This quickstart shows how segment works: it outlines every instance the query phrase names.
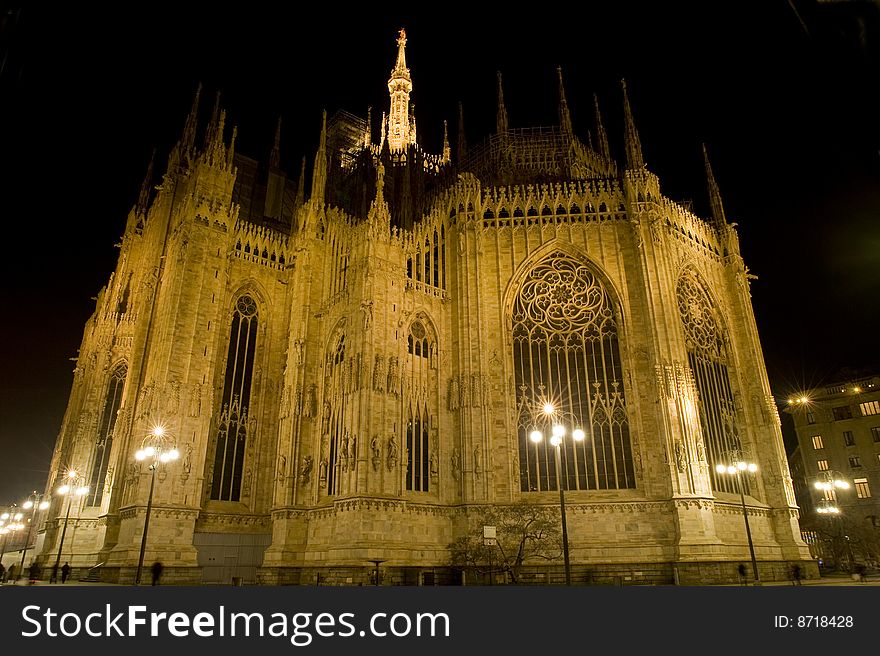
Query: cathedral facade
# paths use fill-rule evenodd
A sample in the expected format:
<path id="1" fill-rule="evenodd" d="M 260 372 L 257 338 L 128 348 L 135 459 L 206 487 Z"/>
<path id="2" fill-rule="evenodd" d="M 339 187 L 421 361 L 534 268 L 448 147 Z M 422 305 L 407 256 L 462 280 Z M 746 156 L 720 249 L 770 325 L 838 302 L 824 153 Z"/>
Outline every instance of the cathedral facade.
<path id="1" fill-rule="evenodd" d="M 305 163 L 296 183 L 279 169 L 280 123 L 267 168 L 238 153 L 218 105 L 197 147 L 199 94 L 158 186 L 148 179 L 127 221 L 117 264 L 85 328 L 69 402 L 53 457 L 49 492 L 75 467 L 90 491 L 72 502 L 61 556 L 79 571 L 91 568 L 107 581 L 131 582 L 137 565 L 150 500 L 146 564 L 162 560 L 168 579 L 183 582 L 337 583 L 365 583 L 379 560 L 387 582 L 453 582 L 450 544 L 480 528 L 486 509 L 520 503 L 558 509 L 560 484 L 565 491 L 572 570 L 576 581 L 602 573 L 632 582 L 698 583 L 736 580 L 739 565 L 750 561 L 745 512 L 762 578 L 783 577 L 794 562 L 812 566 L 798 530 L 797 509 L 750 301 L 749 277 L 707 161 L 712 216 L 705 220 L 661 194 L 659 179 L 646 168 L 624 85 L 625 161 L 614 161 L 596 103 L 595 128 L 586 143 L 575 137 L 559 71 L 559 126 L 517 130 L 509 127 L 499 73 L 496 133 L 472 149 L 465 142 L 461 111 L 455 153 L 446 134 L 439 155 L 421 148 L 411 103 L 413 84 L 405 59 L 406 35 L 401 30 L 382 123 L 340 112 L 324 123 L 308 186 Z M 159 424 L 181 455 L 152 471 L 134 456 Z M 56 499 L 46 523 L 42 558 L 51 566 L 60 548 L 67 506 Z M 744 494 L 715 467 L 732 450 L 748 452 L 758 471 L 743 475 Z M 553 445 L 529 439 L 552 422 L 585 431 L 584 441 L 563 440 L 558 476 Z M 562 561 L 534 563 L 536 570 L 561 571 Z"/>

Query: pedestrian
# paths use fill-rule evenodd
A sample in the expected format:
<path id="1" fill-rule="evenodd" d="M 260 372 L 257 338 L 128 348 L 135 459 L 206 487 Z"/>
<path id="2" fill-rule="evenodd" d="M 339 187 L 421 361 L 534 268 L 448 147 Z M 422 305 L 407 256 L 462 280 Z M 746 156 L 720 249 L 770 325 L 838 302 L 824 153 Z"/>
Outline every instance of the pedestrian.
<path id="1" fill-rule="evenodd" d="M 858 581 L 861 583 L 865 583 L 867 579 L 865 573 L 866 573 L 866 569 L 865 565 L 859 564 L 855 566 L 855 571 L 858 577 Z"/>
<path id="2" fill-rule="evenodd" d="M 4 582 L 5 578 L 6 570 L 1 561 L 0 564 L 0 583 Z"/>
<path id="3" fill-rule="evenodd" d="M 15 583 L 17 575 L 18 575 L 18 571 L 14 562 L 9 568 L 7 574 L 7 581 L 11 581 Z"/>
<path id="4" fill-rule="evenodd" d="M 152 585 L 154 586 L 158 585 L 163 571 L 163 566 L 161 562 L 157 561 L 153 563 L 151 570 L 152 574 Z"/>
<path id="5" fill-rule="evenodd" d="M 740 580 L 740 583 L 744 585 L 746 582 L 746 567 L 743 563 L 738 566 L 738 572 Z"/>
<path id="6" fill-rule="evenodd" d="M 792 573 L 793 585 L 801 586 L 801 581 L 802 575 L 801 568 L 798 564 L 794 564 L 792 568 Z"/>
<path id="7" fill-rule="evenodd" d="M 41 568 L 39 564 L 35 561 L 30 564 L 29 570 L 29 585 L 35 585 L 36 581 L 40 579 L 41 575 Z"/>
<path id="8" fill-rule="evenodd" d="M 70 574 L 71 568 L 68 562 L 65 562 L 61 569 L 61 581 L 63 585 L 68 578 Z"/>

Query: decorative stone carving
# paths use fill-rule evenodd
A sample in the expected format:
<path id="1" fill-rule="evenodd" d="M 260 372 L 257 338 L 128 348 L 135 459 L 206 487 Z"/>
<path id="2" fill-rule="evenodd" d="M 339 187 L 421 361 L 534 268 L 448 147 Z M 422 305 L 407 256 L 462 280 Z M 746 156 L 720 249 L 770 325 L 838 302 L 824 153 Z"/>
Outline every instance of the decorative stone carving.
<path id="1" fill-rule="evenodd" d="M 202 385 L 199 383 L 195 383 L 192 387 L 190 394 L 189 405 L 189 417 L 197 417 L 200 415 L 201 407 L 201 403 Z"/>
<path id="2" fill-rule="evenodd" d="M 286 477 L 287 460 L 286 456 L 282 454 L 279 457 L 276 475 L 276 480 L 282 480 Z"/>
<path id="3" fill-rule="evenodd" d="M 372 466 L 374 471 L 378 471 L 381 463 L 381 441 L 378 434 L 372 438 L 370 445 L 372 457 L 371 458 Z"/>
<path id="4" fill-rule="evenodd" d="M 361 310 L 364 316 L 363 321 L 363 328 L 365 332 L 369 331 L 372 324 L 373 316 L 373 301 L 365 301 L 361 303 Z"/>
<path id="5" fill-rule="evenodd" d="M 474 473 L 477 478 L 481 477 L 483 472 L 482 453 L 481 445 L 477 445 L 474 449 L 473 455 L 474 461 Z"/>
<path id="6" fill-rule="evenodd" d="M 399 367 L 398 364 L 398 358 L 392 355 L 389 359 L 388 375 L 386 388 L 391 395 L 398 396 Z"/>
<path id="7" fill-rule="evenodd" d="M 686 470 L 686 455 L 684 446 L 680 440 L 676 440 L 674 446 L 674 450 L 675 462 L 679 472 L 684 473 Z"/>
<path id="8" fill-rule="evenodd" d="M 388 440 L 387 451 L 387 467 L 390 472 L 397 467 L 399 454 L 399 447 L 394 434 L 392 434 Z"/>
<path id="9" fill-rule="evenodd" d="M 459 480 L 461 472 L 461 457 L 459 449 L 456 447 L 454 447 L 450 459 L 451 469 L 454 480 Z"/>
<path id="10" fill-rule="evenodd" d="M 301 485 L 307 485 L 310 481 L 310 477 L 313 465 L 313 461 L 312 456 L 308 455 L 303 457 L 299 472 L 299 480 Z"/>
<path id="11" fill-rule="evenodd" d="M 450 411 L 456 411 L 459 407 L 459 389 L 457 376 L 450 378 L 447 402 L 447 406 Z"/>
<path id="12" fill-rule="evenodd" d="M 187 443 L 184 449 L 184 455 L 182 463 L 182 472 L 180 476 L 182 481 L 186 481 L 191 473 L 192 465 L 192 458 L 193 448 L 191 444 Z"/>
<path id="13" fill-rule="evenodd" d="M 375 356 L 373 380 L 373 390 L 380 392 L 385 392 L 385 367 L 384 356 L 377 354 Z"/>
<path id="14" fill-rule="evenodd" d="M 253 474 L 252 469 L 249 465 L 245 470 L 245 473 L 243 479 L 241 495 L 244 498 L 249 498 L 251 489 L 252 478 Z"/>
<path id="15" fill-rule="evenodd" d="M 172 381 L 168 386 L 166 393 L 166 403 L 165 412 L 167 416 L 176 416 L 180 403 L 180 381 Z"/>
<path id="16" fill-rule="evenodd" d="M 296 366 L 302 366 L 304 361 L 304 351 L 305 341 L 301 338 L 295 340 L 293 344 L 294 350 L 294 362 Z"/>
<path id="17" fill-rule="evenodd" d="M 439 449 L 436 437 L 432 439 L 432 446 L 429 461 L 429 469 L 432 482 L 438 481 L 439 475 Z"/>
<path id="18" fill-rule="evenodd" d="M 316 413 L 316 402 L 317 388 L 316 384 L 312 383 L 307 388 L 302 412 L 305 417 L 310 418 Z"/>

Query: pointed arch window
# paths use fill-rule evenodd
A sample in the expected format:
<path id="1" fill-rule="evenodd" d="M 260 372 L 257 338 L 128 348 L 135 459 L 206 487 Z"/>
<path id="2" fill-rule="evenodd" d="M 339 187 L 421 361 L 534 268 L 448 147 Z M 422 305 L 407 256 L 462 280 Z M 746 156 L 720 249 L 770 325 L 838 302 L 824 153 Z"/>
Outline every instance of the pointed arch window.
<path id="1" fill-rule="evenodd" d="M 579 423 L 588 437 L 582 442 L 564 441 L 562 449 L 562 476 L 567 490 L 632 488 L 636 486 L 618 340 L 618 323 L 609 294 L 589 267 L 558 250 L 545 258 L 528 273 L 514 302 L 512 318 L 515 381 L 518 399 L 518 430 L 521 491 L 528 492 L 558 489 L 553 448 L 547 440 L 535 445 L 527 437 L 534 428 L 546 429 L 539 409 L 544 402 L 552 402 L 566 423 Z"/>
<path id="2" fill-rule="evenodd" d="M 733 477 L 719 475 L 715 469 L 715 464 L 722 461 L 724 452 L 741 448 L 733 394 L 728 370 L 729 364 L 726 342 L 716 309 L 705 289 L 693 271 L 687 269 L 679 278 L 676 291 L 678 310 L 684 328 L 686 348 L 698 395 L 698 404 L 701 428 L 706 447 L 712 486 L 714 490 L 734 493 L 738 491 Z M 743 480 L 748 484 L 748 475 Z"/>
<path id="3" fill-rule="evenodd" d="M 336 406 L 331 408 L 329 423 L 325 430 L 329 433 L 329 465 L 327 473 L 327 484 L 328 494 L 337 494 L 343 491 L 340 488 L 342 470 L 347 472 L 351 463 L 352 469 L 356 463 L 356 458 L 349 458 L 350 452 L 354 457 L 352 439 L 345 427 L 345 406 L 348 399 L 349 388 L 346 384 L 346 352 L 345 335 L 341 334 L 337 340 L 329 361 L 331 368 L 330 372 L 332 389 L 336 392 L 333 396 L 337 401 Z"/>
<path id="4" fill-rule="evenodd" d="M 411 405 L 409 409 L 406 433 L 406 490 L 411 491 L 418 491 L 425 492 L 429 491 L 429 436 L 430 420 L 426 406 L 415 407 Z"/>
<path id="5" fill-rule="evenodd" d="M 242 295 L 236 303 L 231 326 L 220 418 L 218 423 L 216 448 L 211 487 L 211 500 L 240 501 L 242 489 L 242 475 L 249 428 L 249 413 L 251 405 L 251 392 L 256 350 L 258 319 L 258 311 L 256 303 L 250 295 Z"/>
<path id="6" fill-rule="evenodd" d="M 122 401 L 122 396 L 127 374 L 127 366 L 124 362 L 115 367 L 111 373 L 100 420 L 98 436 L 94 452 L 89 484 L 90 492 L 86 500 L 86 506 L 99 506 L 102 502 L 111 451 L 116 420 Z"/>

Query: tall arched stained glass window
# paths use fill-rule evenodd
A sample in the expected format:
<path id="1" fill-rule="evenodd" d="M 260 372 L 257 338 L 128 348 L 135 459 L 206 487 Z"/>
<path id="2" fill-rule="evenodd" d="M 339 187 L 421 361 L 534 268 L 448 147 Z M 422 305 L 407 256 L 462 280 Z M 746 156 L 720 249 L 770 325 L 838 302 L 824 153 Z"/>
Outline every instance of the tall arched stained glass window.
<path id="1" fill-rule="evenodd" d="M 636 487 L 618 341 L 618 323 L 609 294 L 588 266 L 561 252 L 555 252 L 536 265 L 527 275 L 514 302 L 512 321 L 516 393 L 518 401 L 518 423 L 521 491 L 558 490 L 553 448 L 547 439 L 535 445 L 527 438 L 532 429 L 539 428 L 549 437 L 549 427 L 539 410 L 543 403 L 551 401 L 563 423 L 580 425 L 586 432 L 586 439 L 578 443 L 566 438 L 562 448 L 562 475 L 567 489 L 623 489 Z"/>
<path id="2" fill-rule="evenodd" d="M 721 325 L 714 306 L 694 271 L 688 269 L 679 278 L 676 291 L 679 314 L 683 323 L 689 364 L 692 370 L 699 398 L 698 403 L 701 428 L 706 445 L 709 468 L 713 489 L 733 493 L 737 491 L 734 477 L 718 475 L 714 465 L 721 461 L 725 451 L 741 447 L 738 435 L 734 399 L 728 371 L 729 359 Z"/>
<path id="3" fill-rule="evenodd" d="M 242 475 L 249 428 L 248 424 L 257 335 L 258 319 L 257 305 L 250 296 L 244 295 L 237 299 L 231 327 L 220 419 L 218 424 L 216 448 L 211 489 L 211 500 L 238 501 L 241 495 Z"/>
<path id="4" fill-rule="evenodd" d="M 103 498 L 105 484 L 117 415 L 121 405 L 123 390 L 127 373 L 127 366 L 124 362 L 115 367 L 111 373 L 100 420 L 98 436 L 95 447 L 89 483 L 90 492 L 86 501 L 86 506 L 99 506 Z"/>

